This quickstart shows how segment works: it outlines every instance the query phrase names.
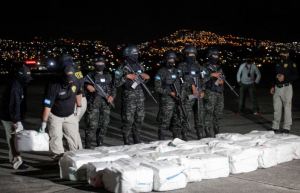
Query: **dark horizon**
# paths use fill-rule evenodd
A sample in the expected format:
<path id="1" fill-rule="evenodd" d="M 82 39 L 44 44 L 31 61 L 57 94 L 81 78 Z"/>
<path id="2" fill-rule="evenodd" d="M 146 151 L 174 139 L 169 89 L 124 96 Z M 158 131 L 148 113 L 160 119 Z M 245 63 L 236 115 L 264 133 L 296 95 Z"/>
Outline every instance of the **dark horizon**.
<path id="1" fill-rule="evenodd" d="M 1 13 L 3 20 L 1 23 L 0 38 L 22 40 L 27 39 L 31 39 L 36 36 L 44 38 L 69 38 L 91 40 L 97 39 L 110 45 L 125 44 L 131 43 L 136 44 L 148 41 L 151 41 L 168 36 L 177 30 L 186 29 L 200 31 L 209 31 L 221 35 L 230 35 L 248 38 L 254 38 L 258 40 L 268 40 L 286 43 L 300 41 L 300 27 L 297 23 L 299 18 L 296 3 L 287 1 L 257 2 L 253 1 L 240 3 L 231 3 L 227 1 L 212 0 L 208 2 L 200 2 L 196 0 L 192 0 L 187 2 L 179 2 L 166 0 L 155 3 L 149 0 L 140 1 L 136 0 L 131 0 L 123 1 L 119 0 L 100 2 L 94 2 L 87 0 L 78 3 L 74 2 L 67 4 L 55 4 L 54 2 L 44 7 L 36 7 L 36 5 L 27 3 L 23 5 L 22 4 L 5 6 L 11 9 L 6 9 Z"/>

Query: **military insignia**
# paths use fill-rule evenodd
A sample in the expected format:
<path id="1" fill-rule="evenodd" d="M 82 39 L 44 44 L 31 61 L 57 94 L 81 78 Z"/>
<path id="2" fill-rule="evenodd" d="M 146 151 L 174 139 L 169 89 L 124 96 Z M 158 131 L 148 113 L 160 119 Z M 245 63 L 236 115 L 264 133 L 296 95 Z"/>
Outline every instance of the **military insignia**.
<path id="1" fill-rule="evenodd" d="M 115 71 L 115 74 L 120 75 L 120 71 L 116 70 L 118 71 Z"/>
<path id="2" fill-rule="evenodd" d="M 179 73 L 181 73 L 181 70 L 178 70 Z"/>
<path id="3" fill-rule="evenodd" d="M 83 76 L 81 72 L 76 72 L 75 75 L 77 78 L 78 79 L 84 78 L 83 77 Z"/>
<path id="4" fill-rule="evenodd" d="M 176 77 L 176 75 L 172 75 L 172 78 L 175 79 Z"/>
<path id="5" fill-rule="evenodd" d="M 297 67 L 295 62 L 293 65 L 293 67 Z"/>
<path id="6" fill-rule="evenodd" d="M 191 71 L 191 74 L 194 75 L 197 73 L 195 71 Z"/>
<path id="7" fill-rule="evenodd" d="M 72 86 L 71 88 L 74 93 L 75 93 L 76 89 L 76 86 Z"/>
<path id="8" fill-rule="evenodd" d="M 44 103 L 50 105 L 51 101 L 48 99 L 46 99 L 45 98 Z"/>
<path id="9" fill-rule="evenodd" d="M 288 66 L 288 64 L 284 64 L 284 68 L 287 68 Z"/>
<path id="10" fill-rule="evenodd" d="M 156 76 L 156 80 L 160 80 L 161 78 L 158 76 Z"/>
<path id="11" fill-rule="evenodd" d="M 27 74 L 31 74 L 31 72 L 27 72 Z"/>
<path id="12" fill-rule="evenodd" d="M 72 73 L 74 72 L 70 71 L 66 73 L 68 74 L 66 75 L 69 75 L 74 74 Z"/>
<path id="13" fill-rule="evenodd" d="M 100 79 L 100 82 L 106 82 L 105 79 Z"/>

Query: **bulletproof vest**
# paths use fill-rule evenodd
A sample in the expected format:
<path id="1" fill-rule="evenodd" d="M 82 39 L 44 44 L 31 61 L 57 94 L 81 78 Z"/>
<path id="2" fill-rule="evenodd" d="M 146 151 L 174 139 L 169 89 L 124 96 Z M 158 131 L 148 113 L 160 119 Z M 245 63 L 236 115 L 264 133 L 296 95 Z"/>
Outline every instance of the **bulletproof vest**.
<path id="1" fill-rule="evenodd" d="M 190 82 L 188 83 L 194 84 L 193 76 L 194 77 L 198 77 L 199 79 L 199 75 L 200 73 L 199 68 L 194 65 L 184 65 L 183 70 L 182 68 L 183 72 L 183 80 L 186 82 Z"/>
<path id="2" fill-rule="evenodd" d="M 110 88 L 111 80 L 110 82 L 109 74 L 105 73 L 107 74 L 100 75 L 102 74 L 95 74 L 94 79 L 96 84 L 100 85 L 105 92 L 109 94 L 110 94 L 111 89 Z"/>
<path id="3" fill-rule="evenodd" d="M 73 90 L 72 92 L 72 86 L 74 90 L 74 85 L 72 84 L 68 86 L 62 86 L 61 84 L 59 92 L 57 95 L 56 99 L 61 100 L 69 100 L 67 99 L 71 98 L 72 94 Z M 75 88 L 76 90 L 76 87 Z"/>
<path id="4" fill-rule="evenodd" d="M 219 79 L 215 77 L 213 77 L 209 79 L 210 80 L 205 83 L 206 85 L 206 89 L 210 90 L 210 91 L 219 93 L 223 93 L 224 87 L 224 85 L 222 84 L 216 85 L 215 82 Z M 210 68 L 208 67 L 207 69 L 207 73 L 210 74 L 214 72 L 215 72 L 217 71 L 214 71 Z M 221 68 L 219 67 L 217 72 L 222 72 L 223 73 Z"/>
<path id="5" fill-rule="evenodd" d="M 162 86 L 165 90 L 166 88 L 168 92 L 169 93 L 173 91 L 174 92 L 171 85 L 175 82 L 175 86 L 176 86 L 178 92 L 181 93 L 180 87 L 180 83 L 179 74 L 177 69 L 173 69 L 172 73 L 171 71 L 170 73 L 166 68 L 164 71 L 164 75 L 165 79 L 162 84 Z"/>
<path id="6" fill-rule="evenodd" d="M 125 83 L 123 84 L 123 88 L 126 90 L 142 90 L 142 86 L 140 85 L 136 86 L 136 88 L 134 89 L 131 87 L 134 82 L 130 79 L 126 79 Z M 131 67 L 134 71 L 134 73 L 137 73 L 142 74 L 143 72 L 143 71 L 139 63 L 131 64 L 127 63 L 126 61 L 125 64 L 126 65 L 130 65 Z M 131 72 L 128 72 L 128 74 L 131 74 Z M 125 65 L 124 68 L 126 68 Z"/>

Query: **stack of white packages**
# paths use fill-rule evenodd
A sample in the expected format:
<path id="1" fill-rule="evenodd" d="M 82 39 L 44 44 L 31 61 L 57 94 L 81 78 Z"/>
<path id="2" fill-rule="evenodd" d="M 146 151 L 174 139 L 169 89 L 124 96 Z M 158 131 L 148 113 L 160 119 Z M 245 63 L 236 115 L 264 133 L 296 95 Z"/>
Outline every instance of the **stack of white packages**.
<path id="1" fill-rule="evenodd" d="M 105 189 L 112 192 L 119 193 L 143 192 L 151 192 L 153 188 L 153 170 L 147 167 L 140 166 L 133 164 L 128 164 L 126 165 L 122 165 L 110 167 L 108 167 L 103 170 L 103 174 L 102 178 Z"/>
<path id="2" fill-rule="evenodd" d="M 186 142 L 178 138 L 177 138 L 175 139 L 174 139 L 170 145 L 179 149 L 192 149 L 196 148 L 205 147 L 207 146 L 204 142 L 200 141 L 196 140 L 198 141 L 190 141 Z"/>
<path id="3" fill-rule="evenodd" d="M 220 155 L 214 154 L 196 154 L 198 155 L 193 155 L 188 158 L 193 159 L 200 159 L 203 163 L 203 167 L 201 167 L 202 175 L 202 179 L 213 179 L 223 177 L 228 177 L 229 175 L 229 169 L 228 158 Z"/>
<path id="4" fill-rule="evenodd" d="M 59 160 L 60 172 L 60 178 L 63 179 L 75 181 L 79 181 L 87 179 L 86 178 L 86 164 L 91 161 L 97 161 L 99 160 L 90 156 L 95 155 L 100 155 L 101 153 L 97 151 L 93 150 L 89 150 L 84 149 L 80 150 L 72 151 L 64 153 L 64 156 Z"/>
<path id="5" fill-rule="evenodd" d="M 216 137 L 218 139 L 225 139 L 235 141 L 249 140 L 253 138 L 252 137 L 243 135 L 238 133 L 219 133 L 221 134 L 217 134 Z"/>
<path id="6" fill-rule="evenodd" d="M 179 158 L 179 155 L 176 155 L 174 152 L 173 150 L 172 152 L 162 153 L 159 152 L 142 155 L 148 159 L 150 159 L 154 161 L 166 160 L 170 160 Z"/>
<path id="7" fill-rule="evenodd" d="M 210 141 L 211 142 L 222 142 L 230 144 L 231 144 L 235 141 L 229 139 L 225 139 L 213 138 L 204 138 L 200 140 L 201 142 L 208 145 Z"/>
<path id="8" fill-rule="evenodd" d="M 277 165 L 277 153 L 275 148 L 273 147 L 258 146 L 254 147 L 251 148 L 257 149 L 260 152 L 258 158 L 258 168 L 269 168 Z"/>
<path id="9" fill-rule="evenodd" d="M 221 152 L 217 152 L 216 154 L 228 157 L 229 163 L 230 173 L 234 174 L 243 173 L 254 171 L 258 168 L 258 157 L 260 153 L 257 149 L 253 148 L 249 148 L 243 150 L 241 149 L 229 150 Z"/>
<path id="10" fill-rule="evenodd" d="M 270 138 L 274 136 L 275 135 L 274 131 L 259 131 L 256 130 L 252 131 L 250 133 L 244 134 L 244 136 L 251 137 L 253 138 L 251 139 L 261 139 Z"/>
<path id="11" fill-rule="evenodd" d="M 286 162 L 293 160 L 294 156 L 294 145 L 291 143 L 284 142 L 283 140 L 278 140 L 274 139 L 276 140 L 271 140 L 264 142 L 266 143 L 261 144 L 261 146 L 266 147 L 275 148 L 277 157 L 277 164 L 283 163 Z"/>
<path id="12" fill-rule="evenodd" d="M 178 148 L 173 146 L 159 145 L 155 147 L 155 151 L 158 152 L 163 153 L 170 152 L 178 150 Z"/>
<path id="13" fill-rule="evenodd" d="M 107 146 L 96 147 L 95 150 L 100 152 L 103 153 L 110 153 L 121 152 L 134 151 L 134 150 L 150 148 L 151 147 L 155 145 L 151 144 L 148 144 L 140 143 L 142 144 L 127 145 L 117 146 L 105 147 Z"/>
<path id="14" fill-rule="evenodd" d="M 95 162 L 89 162 L 87 166 L 87 180 L 89 184 L 95 187 L 103 187 L 103 180 L 102 182 L 103 171 L 105 168 L 109 168 L 119 166 L 124 166 L 132 164 L 131 159 L 125 159 L 124 158 L 114 161 Z"/>
<path id="15" fill-rule="evenodd" d="M 153 170 L 154 174 L 153 186 L 153 190 L 158 191 L 166 191 L 178 189 L 185 188 L 187 184 L 187 178 L 185 174 L 183 172 L 185 168 L 181 164 L 172 162 L 172 163 L 166 160 L 163 161 L 143 163 L 141 163 L 140 166 L 146 167 L 152 170 Z"/>
<path id="16" fill-rule="evenodd" d="M 153 141 L 148 144 L 151 144 L 155 146 L 162 145 L 166 145 L 167 146 L 171 144 L 173 142 L 170 140 L 162 140 L 158 141 Z"/>
<path id="17" fill-rule="evenodd" d="M 291 143 L 293 145 L 294 151 L 294 157 L 292 158 L 296 159 L 300 159 L 300 138 L 290 138 L 292 139 L 288 139 L 282 140 L 287 143 Z"/>
<path id="18" fill-rule="evenodd" d="M 193 155 L 196 155 L 200 153 L 198 149 L 184 150 L 186 149 L 181 149 L 177 150 L 172 152 L 172 153 L 179 156 L 181 158 L 188 158 Z M 203 149 L 203 153 L 204 155 L 204 151 Z"/>
<path id="19" fill-rule="evenodd" d="M 202 160 L 198 159 L 193 159 L 183 158 L 179 158 L 181 159 L 173 160 L 171 161 L 176 161 L 181 164 L 185 168 L 183 172 L 186 176 L 187 177 L 187 181 L 188 183 L 200 181 L 202 180 L 202 173 L 201 168 L 203 167 L 204 163 Z"/>
<path id="20" fill-rule="evenodd" d="M 117 159 L 124 158 L 131 158 L 126 154 L 124 154 L 119 152 L 107 154 L 102 154 L 99 152 L 91 150 L 79 150 L 83 153 L 76 153 L 76 151 L 69 152 L 65 153 L 63 157 L 59 160 L 61 178 L 69 180 L 76 181 L 86 180 L 87 164 L 87 163 L 91 162 L 112 161 L 119 160 Z M 90 152 L 89 156 L 85 154 L 85 151 L 86 151 Z"/>

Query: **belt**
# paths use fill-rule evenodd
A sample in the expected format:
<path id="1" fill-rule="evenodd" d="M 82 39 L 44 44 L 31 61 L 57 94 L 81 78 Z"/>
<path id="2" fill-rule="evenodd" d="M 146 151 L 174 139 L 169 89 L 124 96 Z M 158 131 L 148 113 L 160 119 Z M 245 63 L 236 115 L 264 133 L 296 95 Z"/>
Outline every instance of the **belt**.
<path id="1" fill-rule="evenodd" d="M 275 85 L 279 88 L 291 85 L 291 83 L 287 83 L 285 84 L 281 84 Z"/>

